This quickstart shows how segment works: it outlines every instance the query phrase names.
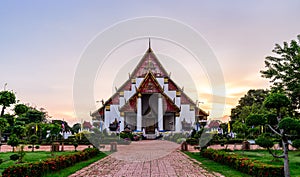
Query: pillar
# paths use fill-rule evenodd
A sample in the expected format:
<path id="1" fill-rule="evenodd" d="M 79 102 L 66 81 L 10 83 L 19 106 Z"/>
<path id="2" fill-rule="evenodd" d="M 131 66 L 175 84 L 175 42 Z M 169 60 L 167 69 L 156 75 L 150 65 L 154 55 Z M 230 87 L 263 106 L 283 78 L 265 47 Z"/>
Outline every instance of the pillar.
<path id="1" fill-rule="evenodd" d="M 102 128 L 107 130 L 108 133 L 110 131 L 109 128 L 110 121 L 109 112 L 105 110 L 104 111 L 104 128 Z"/>
<path id="2" fill-rule="evenodd" d="M 119 96 L 119 103 L 120 101 L 119 106 L 122 107 L 125 103 L 124 92 L 123 91 L 119 93 L 120 98 Z"/>
<path id="3" fill-rule="evenodd" d="M 163 114 L 164 116 L 163 107 L 163 103 L 161 94 L 159 94 L 158 99 L 158 130 L 161 131 L 163 130 Z"/>
<path id="4" fill-rule="evenodd" d="M 180 118 L 179 113 L 176 113 L 175 122 L 175 132 L 180 132 L 182 128 L 181 122 Z"/>
<path id="5" fill-rule="evenodd" d="M 120 120 L 118 121 L 121 121 L 119 127 L 120 125 L 120 132 L 124 131 L 125 124 L 123 123 L 125 123 L 124 120 L 124 112 L 120 112 Z"/>
<path id="6" fill-rule="evenodd" d="M 142 131 L 142 104 L 141 95 L 139 92 L 137 102 L 137 131 Z"/>
<path id="7" fill-rule="evenodd" d="M 180 91 L 176 91 L 175 102 L 175 103 L 179 108 L 181 105 L 181 92 Z"/>

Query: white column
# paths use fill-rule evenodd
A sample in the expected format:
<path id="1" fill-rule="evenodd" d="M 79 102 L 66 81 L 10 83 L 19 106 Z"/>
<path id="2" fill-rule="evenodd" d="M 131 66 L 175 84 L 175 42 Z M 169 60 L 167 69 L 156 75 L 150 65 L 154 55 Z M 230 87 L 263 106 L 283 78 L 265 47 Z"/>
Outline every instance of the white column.
<path id="1" fill-rule="evenodd" d="M 124 117 L 121 117 L 120 115 L 120 120 L 118 121 L 121 121 L 120 126 L 120 132 L 124 131 Z"/>
<path id="2" fill-rule="evenodd" d="M 119 101 L 119 107 L 120 107 L 124 106 L 125 102 L 125 100 L 124 96 L 120 96 Z"/>
<path id="3" fill-rule="evenodd" d="M 182 128 L 181 121 L 179 116 L 176 116 L 175 119 L 175 132 L 180 132 Z"/>
<path id="4" fill-rule="evenodd" d="M 181 105 L 181 92 L 180 91 L 176 91 L 175 102 L 175 103 L 179 108 Z"/>
<path id="5" fill-rule="evenodd" d="M 108 133 L 110 131 L 109 128 L 110 121 L 109 112 L 105 110 L 104 111 L 104 125 L 103 129 L 106 129 Z"/>
<path id="6" fill-rule="evenodd" d="M 141 95 L 139 92 L 138 96 L 137 105 L 137 131 L 142 131 L 142 106 Z"/>
<path id="7" fill-rule="evenodd" d="M 163 130 L 163 113 L 164 115 L 163 110 L 163 106 L 161 94 L 159 94 L 158 99 L 158 130 L 161 131 Z"/>

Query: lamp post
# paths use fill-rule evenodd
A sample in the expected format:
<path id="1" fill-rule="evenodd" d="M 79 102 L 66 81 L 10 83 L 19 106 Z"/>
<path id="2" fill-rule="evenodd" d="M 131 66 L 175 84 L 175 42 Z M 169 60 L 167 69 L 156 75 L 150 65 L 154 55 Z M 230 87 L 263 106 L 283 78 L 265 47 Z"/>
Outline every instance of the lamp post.
<path id="1" fill-rule="evenodd" d="M 65 128 L 64 121 L 63 119 L 62 126 L 62 132 L 63 130 L 62 135 L 62 146 L 61 151 L 64 151 L 64 136 Z"/>

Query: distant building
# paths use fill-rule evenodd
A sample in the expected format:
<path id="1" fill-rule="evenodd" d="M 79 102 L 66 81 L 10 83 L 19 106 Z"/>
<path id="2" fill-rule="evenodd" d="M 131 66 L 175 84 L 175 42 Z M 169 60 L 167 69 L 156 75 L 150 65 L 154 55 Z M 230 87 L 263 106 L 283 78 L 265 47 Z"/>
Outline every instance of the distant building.
<path id="1" fill-rule="evenodd" d="M 136 67 L 130 75 L 129 79 L 105 102 L 103 102 L 103 106 L 98 109 L 91 114 L 93 122 L 93 124 L 99 122 L 102 128 L 111 131 L 123 131 L 125 127 L 131 129 L 132 131 L 143 132 L 145 136 L 157 135 L 159 132 L 170 131 L 179 132 L 184 131 L 188 131 L 197 126 L 198 122 L 207 120 L 208 113 L 199 108 L 195 102 L 180 88 L 176 85 L 159 61 L 149 46 L 149 48 L 144 55 Z"/>
<path id="2" fill-rule="evenodd" d="M 91 131 L 93 126 L 92 126 L 90 122 L 84 121 L 82 125 L 82 129 L 86 131 Z"/>
<path id="3" fill-rule="evenodd" d="M 221 122 L 222 121 L 217 120 L 214 120 L 210 121 L 206 127 L 207 127 L 207 131 L 210 132 L 214 132 L 218 134 L 223 134 L 223 131 L 220 126 Z"/>

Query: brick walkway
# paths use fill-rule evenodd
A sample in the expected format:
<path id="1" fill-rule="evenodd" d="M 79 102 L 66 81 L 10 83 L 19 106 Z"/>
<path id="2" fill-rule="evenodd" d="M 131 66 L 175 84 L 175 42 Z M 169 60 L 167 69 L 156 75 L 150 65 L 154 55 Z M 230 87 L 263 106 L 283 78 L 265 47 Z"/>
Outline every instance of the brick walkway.
<path id="1" fill-rule="evenodd" d="M 97 162 L 96 162 L 70 176 L 73 177 L 99 176 L 116 177 L 168 177 L 173 177 L 177 176 L 182 177 L 188 176 L 189 177 L 206 177 L 221 176 L 220 174 L 214 173 L 210 173 L 205 170 L 199 166 L 199 163 L 192 159 L 191 159 L 184 154 L 179 151 L 179 145 L 168 141 L 163 141 L 159 140 L 155 141 L 154 140 L 150 141 L 144 141 L 134 142 L 127 146 L 118 146 L 118 151 L 107 157 Z"/>

